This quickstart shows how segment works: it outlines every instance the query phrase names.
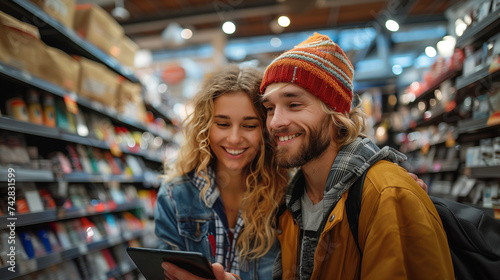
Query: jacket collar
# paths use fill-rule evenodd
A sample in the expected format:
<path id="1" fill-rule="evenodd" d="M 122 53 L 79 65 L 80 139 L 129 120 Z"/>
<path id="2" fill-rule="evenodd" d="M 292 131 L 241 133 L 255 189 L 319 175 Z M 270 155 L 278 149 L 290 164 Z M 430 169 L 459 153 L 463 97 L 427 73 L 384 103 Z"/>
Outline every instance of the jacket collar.
<path id="1" fill-rule="evenodd" d="M 200 175 L 196 171 L 192 171 L 193 175 L 191 176 L 193 183 L 197 189 L 201 192 L 202 189 L 206 186 L 208 182 L 202 175 L 205 175 L 209 178 L 210 186 L 205 195 L 205 198 L 207 202 L 207 206 L 211 208 L 217 199 L 221 194 L 216 186 L 215 179 L 215 173 L 212 167 L 208 166 L 206 172 L 202 170 Z"/>
<path id="2" fill-rule="evenodd" d="M 358 137 L 353 142 L 342 147 L 336 157 L 330 170 L 325 188 L 323 200 L 325 217 L 327 216 L 343 194 L 364 172 L 367 169 L 377 162 L 384 159 L 393 162 L 398 163 L 406 160 L 406 156 L 393 148 L 387 146 L 381 149 L 368 138 Z M 301 169 L 299 169 L 288 186 L 285 198 L 287 206 L 296 220 L 301 226 L 301 207 L 300 198 L 304 193 L 305 183 L 305 179 Z"/>

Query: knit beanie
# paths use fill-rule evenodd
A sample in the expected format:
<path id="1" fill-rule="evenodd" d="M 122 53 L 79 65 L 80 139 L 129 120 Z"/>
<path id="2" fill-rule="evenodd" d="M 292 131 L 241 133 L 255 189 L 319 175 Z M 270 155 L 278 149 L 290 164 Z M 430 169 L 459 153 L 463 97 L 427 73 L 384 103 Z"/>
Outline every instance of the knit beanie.
<path id="1" fill-rule="evenodd" d="M 350 112 L 353 95 L 353 79 L 354 71 L 351 63 L 340 47 L 327 36 L 316 33 L 314 35 L 290 50 L 285 52 L 272 61 L 266 69 L 260 89 L 261 94 L 264 94 L 265 90 L 269 84 L 280 82 L 286 82 L 293 83 L 302 87 L 317 97 L 327 105 L 334 110 L 341 113 Z"/>

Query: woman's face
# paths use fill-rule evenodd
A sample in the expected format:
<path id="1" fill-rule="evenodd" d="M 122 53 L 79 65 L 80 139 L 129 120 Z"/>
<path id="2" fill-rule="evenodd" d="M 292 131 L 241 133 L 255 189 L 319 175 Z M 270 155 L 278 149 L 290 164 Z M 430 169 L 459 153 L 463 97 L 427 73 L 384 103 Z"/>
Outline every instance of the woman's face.
<path id="1" fill-rule="evenodd" d="M 218 172 L 225 170 L 232 171 L 242 170 L 253 161 L 260 150 L 262 125 L 252 102 L 250 98 L 243 92 L 238 92 L 223 95 L 214 99 L 214 121 L 211 127 L 209 137 L 211 149 L 217 159 L 217 168 Z"/>

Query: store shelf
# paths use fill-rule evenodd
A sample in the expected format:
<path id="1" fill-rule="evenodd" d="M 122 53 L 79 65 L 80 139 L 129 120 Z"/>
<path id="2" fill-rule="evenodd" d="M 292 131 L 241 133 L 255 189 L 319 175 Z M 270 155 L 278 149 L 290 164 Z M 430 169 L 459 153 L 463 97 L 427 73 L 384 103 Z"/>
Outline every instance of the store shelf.
<path id="1" fill-rule="evenodd" d="M 22 265 L 29 268 L 19 271 L 17 266 L 15 274 L 7 270 L 9 266 L 0 268 L 0 275 L 2 275 L 2 280 L 8 280 L 37 271 L 41 270 L 48 267 L 62 263 L 62 262 L 71 260 L 89 253 L 112 247 L 113 246 L 139 237 L 144 234 L 144 230 L 140 230 L 127 234 L 124 233 L 119 236 L 112 237 L 88 244 L 82 244 L 81 246 L 52 253 L 47 255 L 24 261 L 16 260 L 16 266 Z M 127 271 L 118 266 L 117 268 L 109 272 L 108 275 L 124 275 Z M 132 270 L 129 265 L 128 269 Z"/>
<path id="2" fill-rule="evenodd" d="M 63 97 L 70 93 L 60 87 L 53 84 L 42 79 L 38 78 L 27 72 L 16 68 L 7 64 L 0 62 L 0 76 L 2 79 L 17 83 L 23 85 L 28 86 L 32 86 L 51 93 L 57 96 Z"/>
<path id="3" fill-rule="evenodd" d="M 488 81 L 499 78 L 500 76 L 500 71 L 496 71 L 492 73 L 489 72 L 489 65 L 485 66 L 479 70 L 467 76 L 461 76 L 457 77 L 456 82 L 456 87 L 457 91 L 459 91 L 471 85 L 473 85 L 483 81 L 489 84 Z"/>
<path id="4" fill-rule="evenodd" d="M 165 106 L 156 106 L 146 103 L 146 107 L 149 111 L 153 112 L 153 114 L 164 119 L 165 120 L 167 124 L 172 124 L 171 118 L 167 116 L 164 112 L 167 112 L 171 110 Z"/>
<path id="5" fill-rule="evenodd" d="M 116 208 L 112 209 L 107 209 L 104 211 L 99 212 L 88 209 L 70 209 L 48 210 L 39 212 L 29 213 L 22 213 L 24 214 L 17 213 L 13 216 L 3 215 L 5 216 L 0 216 L 0 220 L 6 221 L 0 225 L 0 230 L 6 229 L 8 224 L 9 218 L 16 218 L 15 223 L 17 228 L 20 227 L 46 223 L 51 222 L 62 220 L 91 216 L 92 215 L 100 215 L 104 214 L 111 213 L 123 212 L 133 210 L 142 207 L 141 202 L 137 201 L 136 202 L 132 202 L 121 204 L 116 205 Z"/>
<path id="6" fill-rule="evenodd" d="M 415 100 L 409 103 L 408 106 L 413 106 L 417 105 L 419 101 L 432 97 L 435 90 L 439 88 L 439 87 L 444 81 L 455 78 L 456 77 L 461 73 L 461 68 L 459 69 L 453 68 L 435 78 L 433 82 L 427 86 L 427 89 L 425 90 L 415 98 Z"/>
<path id="7" fill-rule="evenodd" d="M 459 159 L 455 159 L 457 160 L 450 160 L 444 161 L 438 160 L 434 161 L 431 165 L 425 165 L 418 167 L 413 170 L 410 171 L 418 175 L 431 174 L 449 172 L 454 172 L 458 170 L 459 166 Z"/>
<path id="8" fill-rule="evenodd" d="M 59 135 L 60 135 L 58 129 L 25 122 L 20 121 L 5 117 L 0 117 L 0 129 L 9 131 L 38 136 L 50 138 L 58 139 Z"/>
<path id="9" fill-rule="evenodd" d="M 500 179 L 500 166 L 483 166 L 481 167 L 466 167 L 464 170 L 464 174 L 471 178 L 483 178 L 496 179 Z"/>
<path id="10" fill-rule="evenodd" d="M 58 86 L 44 80 L 36 77 L 26 72 L 1 62 L 0 63 L 0 77 L 7 80 L 29 87 L 35 87 L 60 97 L 70 96 L 79 105 L 101 114 L 110 118 L 115 122 L 143 131 L 147 131 L 157 136 L 164 137 L 153 131 L 149 131 L 145 125 L 141 122 L 123 117 L 116 111 L 99 103 L 73 93 L 67 91 Z M 163 139 L 167 141 L 169 139 Z M 27 133 L 29 132 L 22 132 Z"/>
<path id="11" fill-rule="evenodd" d="M 70 174 L 64 174 L 62 180 L 66 182 L 73 183 L 88 183 L 93 182 L 95 183 L 106 182 L 133 183 L 144 183 L 144 176 L 140 175 L 139 176 L 119 175 L 93 175 L 85 173 L 72 173 Z"/>
<path id="12" fill-rule="evenodd" d="M 18 167 L 13 166 L 12 168 L 16 171 L 12 172 L 15 176 L 15 182 L 54 182 L 55 178 L 52 170 L 41 170 L 33 169 Z M 2 167 L 0 170 L 0 180 L 3 182 L 7 182 L 8 178 L 9 172 L 7 167 Z M 7 186 L 7 184 L 4 185 Z"/>
<path id="13" fill-rule="evenodd" d="M 20 121 L 5 117 L 0 117 L 0 129 L 15 132 L 37 136 L 61 140 L 77 144 L 81 144 L 106 150 L 110 150 L 110 145 L 105 141 L 82 136 L 67 132 L 62 129 L 49 127 Z M 142 150 L 136 151 L 130 150 L 126 147 L 122 147 L 122 152 L 128 154 L 140 156 L 150 161 L 161 163 L 162 162 L 161 158 L 152 156 L 146 153 L 148 152 Z"/>
<path id="14" fill-rule="evenodd" d="M 498 32 L 498 28 L 500 27 L 500 8 L 498 8 L 494 11 L 493 11 L 481 21 L 466 29 L 462 36 L 458 37 L 456 44 L 457 48 L 462 48 L 477 41 L 484 40 Z"/>
<path id="15" fill-rule="evenodd" d="M 461 134 L 467 134 L 479 132 L 481 131 L 498 129 L 500 128 L 500 124 L 494 125 L 488 125 L 488 122 L 489 118 L 483 118 L 479 119 L 471 119 L 463 120 L 459 121 L 457 127 L 459 136 Z"/>
<path id="16" fill-rule="evenodd" d="M 138 78 L 134 75 L 133 70 L 120 64 L 117 60 L 109 56 L 92 44 L 78 36 L 73 30 L 64 26 L 59 22 L 48 15 L 36 5 L 26 0 L 12 0 L 8 1 L 2 1 L 2 10 L 21 20 L 27 21 L 31 24 L 39 28 L 41 37 L 46 44 L 60 49 L 70 54 L 80 55 L 92 60 L 102 63 L 115 72 L 123 76 L 132 82 L 139 83 Z"/>

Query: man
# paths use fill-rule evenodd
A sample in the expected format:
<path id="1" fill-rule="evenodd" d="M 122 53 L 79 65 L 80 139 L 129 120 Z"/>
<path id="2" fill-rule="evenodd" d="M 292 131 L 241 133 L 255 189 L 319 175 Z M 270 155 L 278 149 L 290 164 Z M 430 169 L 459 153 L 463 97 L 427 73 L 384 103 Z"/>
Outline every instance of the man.
<path id="1" fill-rule="evenodd" d="M 289 185 L 286 196 L 286 210 L 280 213 L 277 226 L 278 236 L 281 246 L 281 258 L 275 262 L 273 278 L 280 279 L 454 279 L 453 267 L 446 236 L 438 214 L 426 193 L 405 170 L 395 164 L 405 159 L 404 155 L 387 147 L 380 149 L 367 138 L 360 136 L 364 126 L 364 117 L 358 107 L 351 110 L 353 67 L 341 48 L 325 36 L 316 33 L 301 44 L 279 56 L 267 67 L 261 87 L 263 95 L 263 104 L 267 111 L 267 128 L 277 144 L 276 153 L 280 165 L 287 168 L 301 167 Z M 349 187 L 369 168 L 364 183 L 358 233 L 359 249 L 350 230 L 345 208 Z M 188 279 L 170 264 L 165 273 L 172 279 Z M 214 265 L 214 271 L 219 279 L 233 279 L 230 274 L 222 274 L 220 265 Z"/>

